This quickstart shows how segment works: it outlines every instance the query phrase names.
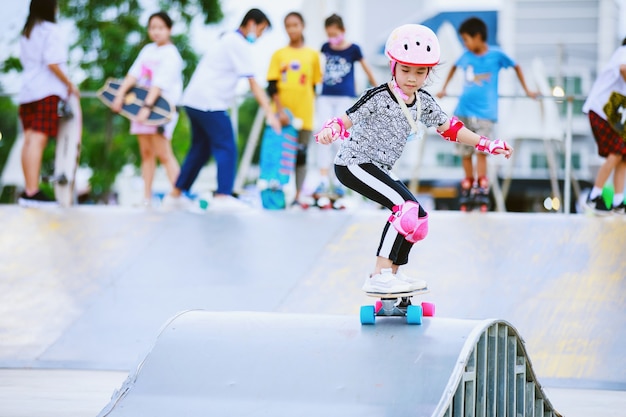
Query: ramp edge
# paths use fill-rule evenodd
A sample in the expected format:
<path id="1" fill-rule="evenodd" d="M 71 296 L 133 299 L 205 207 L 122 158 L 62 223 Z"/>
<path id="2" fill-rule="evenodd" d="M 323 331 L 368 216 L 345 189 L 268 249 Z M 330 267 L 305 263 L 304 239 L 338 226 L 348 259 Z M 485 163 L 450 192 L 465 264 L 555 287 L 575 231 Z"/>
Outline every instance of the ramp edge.
<path id="1" fill-rule="evenodd" d="M 534 371 L 523 340 L 516 329 L 509 323 L 503 320 L 487 319 L 476 326 L 469 335 L 459 355 L 457 363 L 439 403 L 435 409 L 432 417 L 455 417 L 495 415 L 539 415 L 549 417 L 562 417 L 551 404 Z"/>

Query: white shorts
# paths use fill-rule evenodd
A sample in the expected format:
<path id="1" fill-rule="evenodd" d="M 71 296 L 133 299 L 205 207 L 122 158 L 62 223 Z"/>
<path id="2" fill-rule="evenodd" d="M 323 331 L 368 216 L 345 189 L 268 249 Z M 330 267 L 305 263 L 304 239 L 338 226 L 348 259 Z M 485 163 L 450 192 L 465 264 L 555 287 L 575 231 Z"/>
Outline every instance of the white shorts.
<path id="1" fill-rule="evenodd" d="M 131 121 L 130 133 L 136 135 L 143 135 L 162 134 L 166 139 L 171 140 L 173 135 L 173 132 L 176 126 L 179 116 L 177 111 L 172 116 L 171 120 L 165 124 L 160 126 L 146 125 L 139 122 Z"/>

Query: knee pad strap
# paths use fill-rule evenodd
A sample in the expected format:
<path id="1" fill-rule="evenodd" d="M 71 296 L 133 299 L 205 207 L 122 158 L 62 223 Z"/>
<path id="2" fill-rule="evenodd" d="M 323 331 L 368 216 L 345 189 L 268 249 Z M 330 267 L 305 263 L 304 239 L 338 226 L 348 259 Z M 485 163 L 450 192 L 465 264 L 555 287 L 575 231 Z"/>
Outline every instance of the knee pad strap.
<path id="1" fill-rule="evenodd" d="M 407 241 L 414 243 L 424 239 L 428 233 L 428 216 L 421 218 L 419 216 L 419 204 L 414 201 L 407 201 L 400 205 L 394 206 L 392 215 L 390 216 L 389 221 L 396 229 L 399 233 L 405 237 Z"/>

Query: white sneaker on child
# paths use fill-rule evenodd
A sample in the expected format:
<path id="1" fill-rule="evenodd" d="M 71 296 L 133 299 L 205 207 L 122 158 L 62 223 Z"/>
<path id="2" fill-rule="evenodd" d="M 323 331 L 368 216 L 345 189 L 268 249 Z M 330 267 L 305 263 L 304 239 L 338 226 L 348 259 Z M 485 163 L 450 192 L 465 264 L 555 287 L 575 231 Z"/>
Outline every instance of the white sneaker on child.
<path id="1" fill-rule="evenodd" d="M 177 197 L 173 196 L 169 194 L 163 197 L 162 204 L 162 208 L 167 211 L 182 210 L 187 210 L 191 208 L 193 204 L 193 201 L 184 195 Z"/>
<path id="2" fill-rule="evenodd" d="M 209 203 L 209 210 L 214 211 L 248 211 L 252 209 L 252 207 L 244 202 L 232 196 L 215 196 Z"/>
<path id="3" fill-rule="evenodd" d="M 397 279 L 407 283 L 411 286 L 411 290 L 415 291 L 420 290 L 424 290 L 428 288 L 426 281 L 416 278 L 410 277 L 404 274 L 399 270 L 398 270 L 395 275 Z"/>
<path id="4" fill-rule="evenodd" d="M 380 273 L 367 278 L 362 288 L 363 291 L 370 293 L 378 293 L 387 294 L 408 292 L 412 291 L 410 284 L 397 278 L 393 273 L 391 269 L 381 269 Z"/>

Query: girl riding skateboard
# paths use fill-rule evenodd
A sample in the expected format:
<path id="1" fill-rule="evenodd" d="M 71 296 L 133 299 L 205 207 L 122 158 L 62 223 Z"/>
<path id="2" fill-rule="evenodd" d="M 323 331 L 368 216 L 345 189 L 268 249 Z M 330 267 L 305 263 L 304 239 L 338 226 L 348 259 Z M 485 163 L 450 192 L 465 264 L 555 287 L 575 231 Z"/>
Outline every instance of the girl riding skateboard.
<path id="1" fill-rule="evenodd" d="M 440 47 L 437 37 L 431 29 L 423 25 L 407 24 L 394 29 L 386 42 L 385 53 L 390 61 L 391 81 L 365 91 L 358 100 L 345 114 L 328 120 L 315 137 L 320 144 L 329 144 L 341 137 L 342 141 L 334 162 L 337 178 L 347 187 L 378 203 L 390 210 L 391 214 L 384 226 L 378 249 L 373 272 L 366 278 L 363 288 L 364 292 L 379 293 L 401 293 L 428 287 L 425 281 L 404 275 L 398 268 L 408 263 L 409 253 L 415 243 L 424 239 L 428 232 L 428 214 L 401 180 L 393 174 L 392 168 L 402 153 L 408 139 L 418 134 L 417 123 L 421 122 L 428 127 L 436 126 L 438 132 L 445 140 L 471 145 L 481 152 L 510 157 L 513 150 L 506 142 L 499 140 L 490 140 L 469 130 L 455 117 L 449 118 L 441 109 L 433 97 L 422 88 L 427 81 L 433 67 L 438 64 L 440 57 Z"/>

